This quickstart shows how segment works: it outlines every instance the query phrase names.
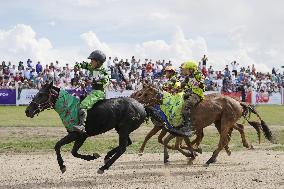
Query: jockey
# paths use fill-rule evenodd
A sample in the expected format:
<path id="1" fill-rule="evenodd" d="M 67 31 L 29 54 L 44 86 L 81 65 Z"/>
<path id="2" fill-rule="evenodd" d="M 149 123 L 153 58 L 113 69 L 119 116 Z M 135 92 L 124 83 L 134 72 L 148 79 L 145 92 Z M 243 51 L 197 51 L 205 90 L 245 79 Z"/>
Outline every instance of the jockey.
<path id="1" fill-rule="evenodd" d="M 192 134 L 192 125 L 190 116 L 193 109 L 198 103 L 204 99 L 204 95 L 205 87 L 203 81 L 204 79 L 202 73 L 197 70 L 197 65 L 195 62 L 191 61 L 186 61 L 188 62 L 184 62 L 181 66 L 181 75 L 183 76 L 184 80 L 181 85 L 181 87 L 184 92 L 184 106 L 182 111 L 183 121 L 182 127 L 179 131 L 183 132 L 183 134 L 187 136 L 191 136 Z"/>
<path id="2" fill-rule="evenodd" d="M 180 87 L 180 83 L 176 76 L 176 74 L 175 70 L 173 66 L 168 66 L 165 68 L 165 72 L 167 81 L 163 84 L 162 88 L 163 90 L 173 94 L 179 91 Z"/>
<path id="3" fill-rule="evenodd" d="M 81 63 L 80 66 L 83 69 L 90 71 L 90 77 L 93 81 L 93 91 L 81 102 L 80 107 L 79 115 L 80 125 L 74 125 L 73 129 L 82 133 L 86 133 L 85 128 L 85 123 L 87 115 L 87 110 L 88 110 L 93 107 L 94 104 L 99 101 L 105 99 L 105 94 L 104 90 L 109 81 L 109 77 L 106 70 L 102 66 L 106 59 L 105 55 L 102 51 L 98 50 L 94 50 L 87 59 L 91 59 L 91 63 Z"/>

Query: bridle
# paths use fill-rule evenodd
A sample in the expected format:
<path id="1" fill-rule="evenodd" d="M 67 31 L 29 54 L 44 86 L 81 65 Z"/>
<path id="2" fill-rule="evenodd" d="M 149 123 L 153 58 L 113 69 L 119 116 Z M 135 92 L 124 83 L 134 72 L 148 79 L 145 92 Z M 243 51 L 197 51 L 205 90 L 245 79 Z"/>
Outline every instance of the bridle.
<path id="1" fill-rule="evenodd" d="M 39 112 L 37 113 L 41 112 L 46 109 L 52 109 L 54 107 L 55 103 L 54 99 L 56 99 L 57 98 L 59 94 L 56 90 L 51 88 L 50 90 L 49 88 L 48 99 L 48 100 L 42 103 L 38 103 L 33 100 L 32 99 L 31 104 L 35 104 L 37 107 L 33 112 L 33 113 L 37 111 Z M 38 93 L 42 93 L 44 92 L 40 92 Z"/>

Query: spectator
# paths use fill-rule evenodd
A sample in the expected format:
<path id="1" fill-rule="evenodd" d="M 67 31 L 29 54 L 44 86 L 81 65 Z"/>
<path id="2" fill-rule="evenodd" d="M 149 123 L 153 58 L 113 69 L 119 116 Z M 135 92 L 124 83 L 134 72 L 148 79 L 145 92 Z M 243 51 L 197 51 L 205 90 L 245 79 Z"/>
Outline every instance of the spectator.
<path id="1" fill-rule="evenodd" d="M 43 70 L 42 66 L 40 62 L 39 60 L 36 66 L 36 73 L 39 75 Z"/>
<path id="2" fill-rule="evenodd" d="M 27 67 L 32 68 L 33 68 L 33 64 L 31 60 L 29 58 L 27 61 Z"/>
<path id="3" fill-rule="evenodd" d="M 234 62 L 231 62 L 232 68 L 232 72 L 234 72 L 235 76 L 237 76 L 239 63 L 236 62 L 236 61 L 232 61 Z"/>
<path id="4" fill-rule="evenodd" d="M 277 72 L 279 69 L 276 70 L 274 66 L 272 69 L 272 74 L 275 75 L 277 74 Z"/>
<path id="5" fill-rule="evenodd" d="M 202 74 L 205 76 L 203 77 L 207 77 L 207 70 L 205 65 L 203 65 L 202 72 Z"/>
<path id="6" fill-rule="evenodd" d="M 205 54 L 201 60 L 202 62 L 202 66 L 205 66 L 205 68 L 208 60 L 208 59 L 206 55 Z"/>
<path id="7" fill-rule="evenodd" d="M 107 65 L 107 70 L 110 70 L 112 65 L 112 61 L 110 56 L 109 58 L 106 65 Z"/>

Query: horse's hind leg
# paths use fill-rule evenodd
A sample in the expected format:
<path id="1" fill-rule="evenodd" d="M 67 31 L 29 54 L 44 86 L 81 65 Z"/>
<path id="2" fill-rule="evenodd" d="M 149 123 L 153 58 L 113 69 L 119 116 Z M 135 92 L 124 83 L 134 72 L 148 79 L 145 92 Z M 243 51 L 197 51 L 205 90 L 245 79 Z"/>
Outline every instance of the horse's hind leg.
<path id="1" fill-rule="evenodd" d="M 193 149 L 193 151 L 197 152 L 201 154 L 202 154 L 202 148 L 200 147 L 199 146 L 204 136 L 204 134 L 203 129 L 196 131 L 196 137 L 191 143 L 190 140 L 188 138 L 184 138 L 184 140 L 187 146 L 182 146 L 181 149 Z M 197 148 L 193 148 L 194 145 Z"/>
<path id="2" fill-rule="evenodd" d="M 110 166 L 125 152 L 129 142 L 131 142 L 132 143 L 129 137 L 129 135 L 125 135 L 121 136 L 120 134 L 119 139 L 119 145 L 116 150 L 115 154 L 100 168 L 99 167 L 98 173 L 101 174 L 105 172 L 103 171 L 109 169 Z"/>
<path id="3" fill-rule="evenodd" d="M 89 161 L 99 158 L 100 156 L 99 154 L 95 153 L 92 155 L 83 155 L 78 153 L 78 151 L 85 141 L 87 137 L 88 136 L 80 136 L 75 142 L 73 146 L 73 148 L 71 152 L 72 155 L 77 158 L 81 158 L 81 159 Z"/>
<path id="4" fill-rule="evenodd" d="M 216 128 L 221 136 L 221 121 L 215 121 L 215 123 L 214 123 Z M 228 144 L 225 146 L 224 147 L 226 152 L 229 157 L 231 154 L 231 150 L 229 148 Z M 228 135 L 228 143 L 229 143 L 232 131 L 232 130 L 233 129 L 229 130 Z"/>
<path id="5" fill-rule="evenodd" d="M 168 149 L 167 147 L 170 140 L 176 137 L 170 134 L 165 138 L 164 143 L 164 163 L 167 163 L 169 158 Z"/>
<path id="6" fill-rule="evenodd" d="M 154 126 L 154 127 L 146 136 L 144 140 L 142 145 L 141 146 L 139 150 L 139 154 L 138 154 L 139 156 L 143 155 L 144 149 L 146 145 L 146 144 L 150 138 L 154 136 L 158 131 L 162 129 L 162 127 L 156 126 Z"/>
<path id="7" fill-rule="evenodd" d="M 167 130 L 166 130 L 162 128 L 162 130 L 158 137 L 158 142 L 163 145 L 164 145 L 163 139 L 166 135 L 167 134 Z"/>
<path id="8" fill-rule="evenodd" d="M 220 151 L 227 145 L 228 145 L 229 138 L 228 136 L 231 128 L 229 127 L 233 127 L 233 123 L 223 123 L 225 124 L 221 123 L 223 124 L 221 129 L 221 133 L 219 143 L 217 149 L 214 151 L 212 156 L 206 163 L 207 167 L 210 163 L 212 163 L 216 162 L 216 159 Z"/>
<path id="9" fill-rule="evenodd" d="M 65 167 L 64 162 L 61 155 L 60 150 L 62 146 L 70 143 L 74 141 L 79 138 L 79 133 L 73 132 L 69 133 L 67 134 L 69 135 L 67 135 L 57 142 L 54 148 L 56 152 L 57 158 L 58 163 L 61 171 L 63 174 L 66 170 L 66 165 Z"/>
<path id="10" fill-rule="evenodd" d="M 104 163 L 106 164 L 115 153 L 117 153 L 117 151 L 118 151 L 120 146 L 116 147 L 108 152 L 106 156 L 104 158 Z M 131 145 L 132 143 L 131 139 L 128 137 L 128 142 L 127 146 Z"/>
<path id="11" fill-rule="evenodd" d="M 236 123 L 234 127 L 234 129 L 238 130 L 241 136 L 243 146 L 249 149 L 253 149 L 253 147 L 251 144 L 250 146 L 246 139 L 244 129 L 244 125 Z"/>

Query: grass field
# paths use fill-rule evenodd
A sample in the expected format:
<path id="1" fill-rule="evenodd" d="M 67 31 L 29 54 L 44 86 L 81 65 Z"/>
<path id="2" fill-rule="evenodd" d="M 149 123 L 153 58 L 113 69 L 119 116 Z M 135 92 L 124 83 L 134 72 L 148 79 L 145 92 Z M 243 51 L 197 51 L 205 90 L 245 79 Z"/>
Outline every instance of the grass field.
<path id="1" fill-rule="evenodd" d="M 56 132 L 62 125 L 58 115 L 52 110 L 46 111 L 40 114 L 39 116 L 32 119 L 26 117 L 24 113 L 25 107 L 13 107 L 5 106 L 7 107 L 0 106 L 0 127 L 14 127 L 14 129 L 23 129 L 23 127 L 30 127 L 28 129 L 32 129 L 32 127 L 41 128 L 49 128 L 52 132 L 52 127 L 59 127 L 54 130 Z M 40 135 L 35 134 L 28 136 L 16 134 L 12 132 L 0 137 L 0 153 L 13 152 L 51 152 L 56 142 L 65 135 L 45 136 L 44 130 Z M 257 148 L 261 148 L 284 151 L 284 106 L 259 106 L 257 109 L 262 118 L 270 125 L 272 125 L 273 132 L 277 139 L 278 144 L 272 145 L 267 142 L 267 141 L 259 145 L 257 143 L 257 136 L 254 130 L 247 127 L 246 130 L 247 139 Z M 116 146 L 118 142 L 116 135 L 112 134 L 113 135 L 104 135 L 88 139 L 82 148 L 82 151 L 91 153 L 94 152 L 104 153 Z M 139 128 L 139 132 L 136 131 L 132 134 L 133 144 L 128 148 L 127 153 L 137 153 L 139 148 L 143 141 L 146 134 L 153 126 L 150 122 L 149 124 L 144 124 Z M 202 147 L 204 151 L 212 151 L 218 143 L 219 135 L 214 128 L 205 129 L 205 137 L 202 143 Z M 157 142 L 157 138 L 155 135 L 149 142 L 144 152 L 162 152 L 162 146 Z M 244 149 L 242 146 L 240 136 L 238 132 L 234 131 L 230 144 L 231 150 L 240 150 Z M 63 147 L 63 151 L 70 151 L 72 144 Z"/>

